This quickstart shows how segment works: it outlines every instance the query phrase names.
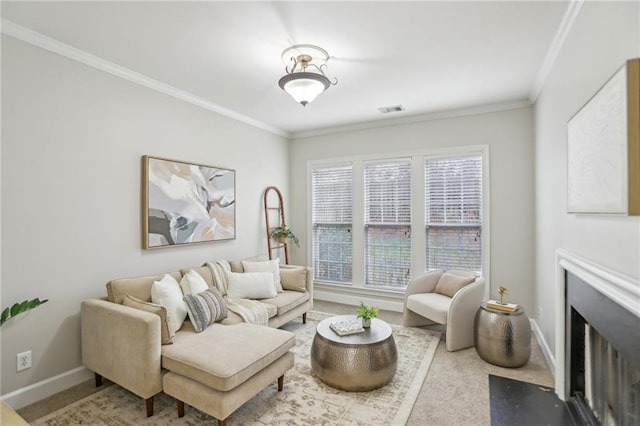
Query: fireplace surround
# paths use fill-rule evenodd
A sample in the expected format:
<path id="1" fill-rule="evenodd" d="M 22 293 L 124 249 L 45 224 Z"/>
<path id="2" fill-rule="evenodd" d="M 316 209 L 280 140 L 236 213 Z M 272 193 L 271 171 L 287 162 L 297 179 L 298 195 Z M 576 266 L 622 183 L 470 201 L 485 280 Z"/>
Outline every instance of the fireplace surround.
<path id="1" fill-rule="evenodd" d="M 560 248 L 556 253 L 557 266 L 556 287 L 556 360 L 555 383 L 557 396 L 566 402 L 574 417 L 580 424 L 622 425 L 640 425 L 640 281 L 617 273 L 594 262 Z"/>

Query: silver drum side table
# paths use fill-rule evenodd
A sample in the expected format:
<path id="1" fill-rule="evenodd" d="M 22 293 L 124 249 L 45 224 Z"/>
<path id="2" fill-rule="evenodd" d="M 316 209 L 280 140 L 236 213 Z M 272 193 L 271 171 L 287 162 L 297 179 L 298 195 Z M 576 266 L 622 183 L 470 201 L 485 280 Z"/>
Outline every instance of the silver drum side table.
<path id="1" fill-rule="evenodd" d="M 370 328 L 360 333 L 344 336 L 339 336 L 330 329 L 330 324 L 335 321 L 345 321 L 355 319 L 355 315 L 329 317 L 318 324 L 316 332 L 311 349 L 311 367 L 316 376 L 326 384 L 335 388 L 347 391 L 368 391 L 382 387 L 391 381 L 396 371 L 398 355 L 391 327 L 385 322 L 376 318 L 372 319 Z"/>
<path id="2" fill-rule="evenodd" d="M 523 366 L 528 362 L 531 352 L 531 326 L 524 309 L 520 305 L 515 312 L 505 312 L 489 308 L 484 301 L 476 313 L 474 325 L 474 339 L 476 350 L 480 357 L 489 363 L 504 367 L 513 368 Z"/>

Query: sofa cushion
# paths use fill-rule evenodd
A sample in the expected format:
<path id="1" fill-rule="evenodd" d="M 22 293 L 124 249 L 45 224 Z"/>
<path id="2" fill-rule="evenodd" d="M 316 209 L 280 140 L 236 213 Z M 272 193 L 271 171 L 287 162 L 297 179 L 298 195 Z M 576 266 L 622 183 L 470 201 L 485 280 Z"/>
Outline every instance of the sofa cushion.
<path id="1" fill-rule="evenodd" d="M 307 292 L 303 293 L 298 291 L 293 291 L 285 290 L 284 292 L 279 294 L 274 298 L 262 299 L 259 301 L 266 304 L 275 306 L 277 309 L 277 315 L 279 316 L 287 312 L 309 300 L 309 293 Z"/>
<path id="2" fill-rule="evenodd" d="M 279 258 L 276 259 L 260 262 L 242 261 L 243 268 L 245 273 L 258 272 L 269 272 L 273 274 L 275 286 L 278 293 L 282 293 L 283 289 L 281 282 L 279 263 Z"/>
<path id="3" fill-rule="evenodd" d="M 173 338 L 175 334 L 170 331 L 167 321 L 167 312 L 164 306 L 140 300 L 130 295 L 128 295 L 124 298 L 123 305 L 153 313 L 160 317 L 161 337 L 161 343 L 164 345 L 173 343 Z"/>
<path id="4" fill-rule="evenodd" d="M 289 290 L 301 292 L 306 292 L 306 279 L 307 271 L 305 267 L 297 267 L 295 268 L 281 268 L 280 273 L 282 286 L 284 290 Z"/>
<path id="5" fill-rule="evenodd" d="M 260 262 L 269 260 L 267 256 L 265 255 L 260 255 L 252 257 L 238 260 L 229 261 L 230 268 L 232 272 L 240 273 L 245 272 L 242 263 L 242 261 L 256 262 Z"/>
<path id="6" fill-rule="evenodd" d="M 204 266 L 189 268 L 181 269 L 180 271 L 183 277 L 185 275 L 190 271 L 194 271 L 200 275 L 205 281 L 209 287 L 214 286 L 214 282 L 211 269 L 206 265 L 202 265 Z"/>
<path id="7" fill-rule="evenodd" d="M 197 294 L 188 294 L 183 297 L 186 303 L 189 317 L 194 328 L 197 333 L 204 331 L 208 326 L 227 317 L 227 306 L 220 292 L 215 288 L 210 288 Z"/>
<path id="8" fill-rule="evenodd" d="M 272 318 L 278 315 L 278 311 L 276 306 L 272 304 L 266 303 L 262 303 L 266 306 L 268 314 L 268 318 Z"/>
<path id="9" fill-rule="evenodd" d="M 253 272 L 239 273 L 227 272 L 228 298 L 260 299 L 274 297 L 278 294 L 275 285 L 272 272 Z"/>
<path id="10" fill-rule="evenodd" d="M 447 316 L 452 299 L 439 293 L 419 293 L 407 296 L 407 308 L 412 311 L 420 315 L 430 319 L 440 324 L 447 324 Z"/>
<path id="11" fill-rule="evenodd" d="M 219 323 L 225 325 L 231 325 L 240 323 L 244 322 L 241 316 L 230 310 L 228 310 L 227 313 L 227 317 L 220 321 Z"/>
<path id="12" fill-rule="evenodd" d="M 123 304 L 124 299 L 127 295 L 131 295 L 143 301 L 151 302 L 151 288 L 154 281 L 162 279 L 165 274 L 154 275 L 132 278 L 116 279 L 111 281 L 106 284 L 107 292 L 109 301 L 120 304 Z M 178 281 L 180 280 L 182 275 L 179 271 L 175 271 L 168 274 Z"/>
<path id="13" fill-rule="evenodd" d="M 167 320 L 171 332 L 175 332 L 181 328 L 187 314 L 187 306 L 183 299 L 182 291 L 178 282 L 172 276 L 165 274 L 161 280 L 154 281 L 152 285 L 151 292 L 152 302 L 166 307 L 167 311 Z"/>
<path id="14" fill-rule="evenodd" d="M 209 287 L 203 277 L 193 270 L 189 270 L 182 278 L 180 282 L 180 286 L 182 291 L 184 295 L 188 295 L 197 294 L 206 291 Z"/>
<path id="15" fill-rule="evenodd" d="M 220 391 L 228 391 L 238 386 L 282 356 L 295 346 L 295 335 L 287 331 L 245 323 L 231 325 L 213 324 L 201 333 L 195 333 L 193 327 L 186 321 L 183 329 L 175 335 L 174 345 L 161 346 L 162 367 L 176 373 L 187 377 Z"/>
<path id="16" fill-rule="evenodd" d="M 453 273 L 444 272 L 439 279 L 434 291 L 438 293 L 452 298 L 459 290 L 475 281 L 476 277 L 474 276 L 463 276 L 452 274 Z"/>

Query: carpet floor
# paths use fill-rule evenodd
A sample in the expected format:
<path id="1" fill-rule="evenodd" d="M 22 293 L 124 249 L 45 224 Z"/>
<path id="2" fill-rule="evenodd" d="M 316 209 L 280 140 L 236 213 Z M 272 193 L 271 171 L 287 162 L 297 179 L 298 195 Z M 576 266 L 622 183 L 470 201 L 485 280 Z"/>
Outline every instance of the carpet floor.
<path id="1" fill-rule="evenodd" d="M 313 311 L 308 314 L 307 324 L 292 322 L 282 327 L 296 333 L 295 366 L 285 374 L 285 386 L 283 392 L 277 392 L 275 385 L 268 387 L 242 406 L 227 419 L 229 424 L 244 425 L 266 425 L 299 424 L 302 418 L 305 424 L 324 425 L 369 425 L 374 424 L 405 425 L 430 366 L 440 339 L 440 332 L 392 326 L 398 353 L 398 367 L 392 381 L 384 387 L 368 392 L 344 392 L 328 386 L 315 377 L 310 367 L 310 349 L 318 322 L 332 315 Z M 75 424 L 108 425 L 171 425 L 216 424 L 215 419 L 193 408 L 187 408 L 184 418 L 178 418 L 174 399 L 162 393 L 155 398 L 154 414 L 150 419 L 145 416 L 143 400 L 118 385 L 112 385 L 99 392 L 33 422 L 34 426 L 51 426 Z"/>
<path id="2" fill-rule="evenodd" d="M 532 353 L 530 361 L 525 366 L 515 369 L 503 368 L 486 363 L 477 354 L 474 347 L 455 352 L 447 352 L 444 344 L 438 345 L 433 362 L 423 383 L 406 424 L 410 426 L 437 425 L 460 425 L 491 426 L 489 396 L 489 374 L 520 380 L 545 386 L 553 386 L 553 377 L 546 363 L 536 339 L 532 337 Z M 97 389 L 91 380 L 64 391 L 31 405 L 18 410 L 18 413 L 31 423 L 94 393 L 102 391 L 102 387 Z M 353 314 L 355 308 L 351 306 L 321 301 L 314 301 L 314 309 L 336 315 Z M 396 312 L 380 311 L 379 318 L 391 324 L 401 325 L 402 314 Z M 436 326 L 419 327 L 428 330 L 444 332 L 444 326 Z M 371 425 L 383 425 L 381 421 L 373 421 Z M 304 424 L 304 419 L 299 419 L 294 424 Z M 300 324 L 294 320 L 291 324 Z M 109 383 L 106 379 L 103 387 Z M 446 338 L 443 332 L 442 339 Z"/>

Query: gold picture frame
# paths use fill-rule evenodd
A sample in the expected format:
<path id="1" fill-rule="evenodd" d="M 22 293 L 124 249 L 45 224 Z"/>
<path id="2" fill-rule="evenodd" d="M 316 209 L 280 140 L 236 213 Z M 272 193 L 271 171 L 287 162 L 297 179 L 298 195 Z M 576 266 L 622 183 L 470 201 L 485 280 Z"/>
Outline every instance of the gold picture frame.
<path id="1" fill-rule="evenodd" d="M 234 239 L 236 235 L 236 216 L 235 203 L 236 197 L 235 170 L 144 155 L 142 159 L 142 244 L 144 249 L 150 249 Z"/>

